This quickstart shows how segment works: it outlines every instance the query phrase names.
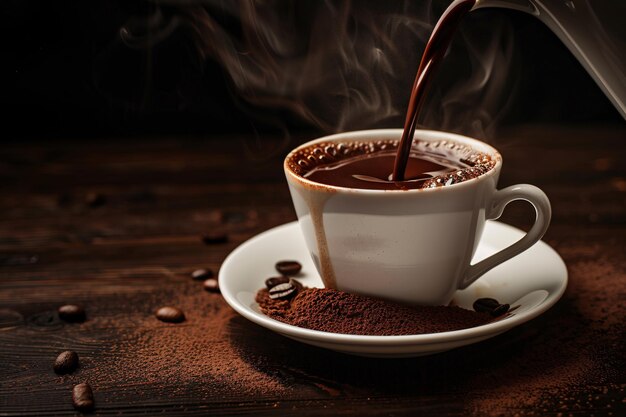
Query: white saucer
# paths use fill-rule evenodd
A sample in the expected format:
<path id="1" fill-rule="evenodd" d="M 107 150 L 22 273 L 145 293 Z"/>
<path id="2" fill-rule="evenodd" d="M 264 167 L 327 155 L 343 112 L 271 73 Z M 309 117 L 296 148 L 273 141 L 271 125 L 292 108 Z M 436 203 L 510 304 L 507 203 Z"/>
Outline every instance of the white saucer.
<path id="1" fill-rule="evenodd" d="M 227 257 L 219 271 L 220 290 L 228 304 L 239 313 L 253 322 L 285 336 L 305 343 L 341 352 L 363 356 L 384 357 L 408 357 L 432 354 L 475 343 L 497 335 L 536 317 L 554 305 L 564 292 L 567 285 L 567 270 L 560 256 L 542 240 L 525 252 L 491 270 L 468 288 L 456 293 L 453 301 L 462 308 L 472 309 L 472 304 L 477 298 L 490 297 L 517 307 L 508 317 L 482 326 L 450 332 L 414 335 L 392 336 L 365 336 L 330 333 L 311 330 L 290 325 L 272 319 L 261 313 L 255 300 L 255 293 L 264 286 L 265 278 L 278 275 L 273 267 L 278 260 L 294 259 L 303 264 L 302 275 L 297 278 L 307 287 L 323 287 L 322 282 L 314 266 L 296 221 L 266 231 L 244 242 Z M 514 227 L 494 221 L 488 221 L 473 262 L 480 260 L 521 238 L 524 233 Z"/>

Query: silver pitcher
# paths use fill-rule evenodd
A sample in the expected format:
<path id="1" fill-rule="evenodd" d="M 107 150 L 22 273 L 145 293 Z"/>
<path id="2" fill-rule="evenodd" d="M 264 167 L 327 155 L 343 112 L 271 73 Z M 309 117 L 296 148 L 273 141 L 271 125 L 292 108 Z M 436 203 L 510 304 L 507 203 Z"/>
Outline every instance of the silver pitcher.
<path id="1" fill-rule="evenodd" d="M 534 15 L 553 31 L 568 48 L 593 78 L 622 116 L 626 119 L 626 1 L 618 0 L 478 0 L 474 8 L 493 7 L 517 10 Z"/>

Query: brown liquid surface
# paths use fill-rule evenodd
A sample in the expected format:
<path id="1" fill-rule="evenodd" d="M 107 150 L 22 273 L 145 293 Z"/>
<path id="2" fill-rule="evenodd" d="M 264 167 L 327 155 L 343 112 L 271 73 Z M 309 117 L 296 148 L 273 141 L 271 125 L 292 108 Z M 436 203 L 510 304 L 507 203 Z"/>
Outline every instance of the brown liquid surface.
<path id="1" fill-rule="evenodd" d="M 406 179 L 402 181 L 391 180 L 398 141 L 347 141 L 322 143 L 305 148 L 294 153 L 288 161 L 290 167 L 296 174 L 315 182 L 340 187 L 379 190 L 403 190 L 435 187 L 449 185 L 477 177 L 491 169 L 495 164 L 494 159 L 488 155 L 475 151 L 467 146 L 449 141 L 417 141 L 413 144 L 406 168 Z"/>
<path id="2" fill-rule="evenodd" d="M 324 165 L 314 169 L 304 177 L 316 182 L 350 188 L 381 189 L 403 189 L 422 188 L 423 182 L 440 175 L 457 171 L 469 167 L 459 161 L 445 160 L 435 155 L 419 154 L 415 153 L 409 157 L 404 181 L 394 182 L 390 180 L 395 156 L 394 150 L 359 156 L 332 164 Z"/>

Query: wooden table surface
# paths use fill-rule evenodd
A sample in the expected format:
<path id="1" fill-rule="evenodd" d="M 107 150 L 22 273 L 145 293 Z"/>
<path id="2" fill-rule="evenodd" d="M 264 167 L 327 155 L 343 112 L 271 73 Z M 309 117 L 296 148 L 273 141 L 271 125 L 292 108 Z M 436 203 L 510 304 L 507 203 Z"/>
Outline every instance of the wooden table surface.
<path id="1" fill-rule="evenodd" d="M 492 339 L 435 356 L 397 360 L 368 359 L 340 354 L 285 339 L 240 317 L 216 294 L 207 293 L 188 274 L 196 268 L 207 267 L 217 271 L 226 255 L 240 243 L 262 231 L 295 219 L 280 163 L 287 150 L 306 139 L 215 137 L 54 141 L 3 145 L 0 151 L 0 415 L 72 415 L 71 386 L 88 380 L 94 389 L 97 414 L 304 415 L 596 415 L 625 415 L 624 341 L 626 294 L 626 126 L 610 127 L 523 127 L 507 132 L 492 142 L 502 151 L 505 161 L 500 187 L 524 181 L 543 187 L 553 203 L 553 222 L 544 240 L 558 251 L 567 264 L 570 282 L 562 301 L 540 317 Z M 81 367 L 72 376 L 56 376 L 51 367 L 58 352 L 73 349 L 81 356 Z M 63 303 L 78 303 L 86 307 L 88 319 L 83 325 L 62 322 L 55 311 Z M 184 308 L 188 321 L 178 325 L 159 323 L 152 314 L 156 308 L 170 304 Z M 530 224 L 531 208 L 516 202 L 508 208 L 502 220 L 523 228 Z M 201 234 L 224 229 L 229 235 L 228 243 L 209 245 L 201 243 Z"/>

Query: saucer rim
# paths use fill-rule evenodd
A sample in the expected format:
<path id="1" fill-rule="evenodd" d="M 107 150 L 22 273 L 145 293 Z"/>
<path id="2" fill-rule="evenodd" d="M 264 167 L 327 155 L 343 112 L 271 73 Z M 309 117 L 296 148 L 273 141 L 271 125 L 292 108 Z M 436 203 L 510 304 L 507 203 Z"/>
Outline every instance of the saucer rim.
<path id="1" fill-rule="evenodd" d="M 568 276 L 566 265 L 558 253 L 546 243 L 540 240 L 536 244 L 551 253 L 559 263 L 563 273 L 560 285 L 554 292 L 548 292 L 548 296 L 539 304 L 518 315 L 513 315 L 505 319 L 470 328 L 444 332 L 406 335 L 359 335 L 334 333 L 302 328 L 273 319 L 244 305 L 237 298 L 228 284 L 228 276 L 240 253 L 267 236 L 288 228 L 298 228 L 298 221 L 293 221 L 272 228 L 255 235 L 241 244 L 228 255 L 223 262 L 219 274 L 220 285 L 222 294 L 227 303 L 236 311 L 250 321 L 276 332 L 293 338 L 313 340 L 331 344 L 372 345 L 386 346 L 390 345 L 397 346 L 416 344 L 422 345 L 437 344 L 459 340 L 499 334 L 535 318 L 551 308 L 562 296 L 567 288 Z M 506 223 L 489 220 L 496 228 L 516 235 L 520 238 L 526 233 Z M 255 294 L 256 290 L 250 293 Z"/>

